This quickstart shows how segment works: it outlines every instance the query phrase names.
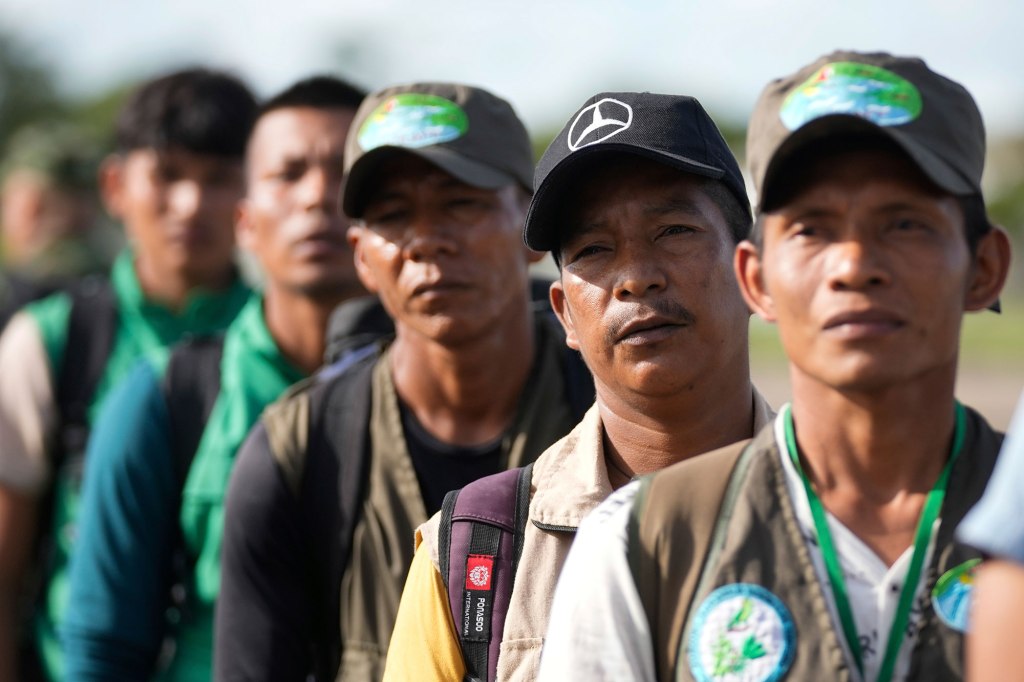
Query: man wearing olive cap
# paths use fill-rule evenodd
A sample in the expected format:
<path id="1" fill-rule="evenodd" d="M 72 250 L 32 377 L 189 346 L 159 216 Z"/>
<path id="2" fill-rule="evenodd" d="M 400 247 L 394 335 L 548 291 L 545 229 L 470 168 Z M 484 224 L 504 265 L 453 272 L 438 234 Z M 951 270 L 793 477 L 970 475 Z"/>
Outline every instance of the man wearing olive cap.
<path id="1" fill-rule="evenodd" d="M 986 219 L 980 186 L 985 148 L 982 119 L 969 92 L 915 58 L 838 51 L 766 86 L 749 127 L 747 151 L 758 194 L 758 216 L 752 238 L 738 246 L 734 264 L 746 302 L 764 319 L 777 324 L 790 365 L 793 402 L 747 446 L 729 447 L 671 467 L 624 489 L 608 500 L 581 529 L 556 591 L 541 679 L 780 680 L 955 680 L 963 678 L 963 638 L 978 552 L 954 539 L 956 525 L 985 489 L 1003 436 L 953 397 L 963 313 L 995 307 L 1009 264 L 1008 236 Z"/>
<path id="2" fill-rule="evenodd" d="M 439 509 L 445 493 L 482 476 L 527 463 L 570 429 L 593 397 L 592 383 L 579 357 L 565 349 L 561 330 L 548 311 L 533 313 L 527 267 L 541 256 L 521 243 L 533 166 L 527 132 L 507 102 L 481 89 L 456 84 L 422 83 L 389 88 L 369 96 L 357 112 L 346 142 L 343 207 L 353 223 L 348 233 L 360 281 L 379 298 L 395 324 L 395 339 L 356 352 L 269 408 L 240 452 L 228 491 L 222 562 L 222 585 L 217 607 L 215 674 L 221 680 L 379 680 L 403 583 L 412 557 L 412 531 Z"/>

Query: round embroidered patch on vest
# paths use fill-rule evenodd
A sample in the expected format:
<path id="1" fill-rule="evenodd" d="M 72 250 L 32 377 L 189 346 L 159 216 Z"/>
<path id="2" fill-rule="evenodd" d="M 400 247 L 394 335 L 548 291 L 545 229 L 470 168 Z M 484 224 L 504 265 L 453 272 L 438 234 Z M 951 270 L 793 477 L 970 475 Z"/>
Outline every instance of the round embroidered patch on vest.
<path id="1" fill-rule="evenodd" d="M 791 665 L 795 652 L 795 628 L 791 614 L 782 602 L 773 594 L 759 585 L 739 583 L 721 587 L 713 591 L 699 607 L 692 627 L 687 653 L 691 671 L 698 682 L 773 682 L 781 678 Z"/>
<path id="2" fill-rule="evenodd" d="M 973 559 L 957 566 L 943 574 L 936 583 L 932 591 L 931 597 L 934 610 L 943 622 L 953 629 L 963 633 L 967 632 L 968 622 L 968 616 L 974 584 L 974 570 L 981 563 L 981 559 Z"/>

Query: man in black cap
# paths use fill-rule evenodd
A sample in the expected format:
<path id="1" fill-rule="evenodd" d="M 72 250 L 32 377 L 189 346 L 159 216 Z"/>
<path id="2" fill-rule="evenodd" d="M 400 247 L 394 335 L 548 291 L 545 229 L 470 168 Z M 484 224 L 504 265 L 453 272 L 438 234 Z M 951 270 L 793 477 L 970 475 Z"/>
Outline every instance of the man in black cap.
<path id="1" fill-rule="evenodd" d="M 533 313 L 527 267 L 541 257 L 521 242 L 530 192 L 532 157 L 528 133 L 508 103 L 484 90 L 456 84 L 421 83 L 388 88 L 368 96 L 356 114 L 346 141 L 343 207 L 353 222 L 348 234 L 360 280 L 382 303 L 395 322 L 394 340 L 348 356 L 329 372 L 270 406 L 240 451 L 227 494 L 222 559 L 222 580 L 215 618 L 215 676 L 221 680 L 304 680 L 310 674 L 321 680 L 379 680 L 403 583 L 412 556 L 412 531 L 439 509 L 445 493 L 479 477 L 528 463 L 572 427 L 593 398 L 592 382 L 579 359 L 566 351 L 561 330 L 549 312 Z"/>
<path id="2" fill-rule="evenodd" d="M 955 680 L 963 678 L 963 639 L 978 552 L 955 540 L 954 531 L 991 476 L 1002 435 L 953 397 L 963 314 L 995 307 L 1009 264 L 1008 236 L 987 220 L 980 188 L 986 141 L 980 113 L 968 91 L 915 58 L 836 51 L 768 85 L 757 102 L 746 145 L 758 195 L 758 217 L 752 237 L 736 249 L 736 270 L 745 299 L 765 320 L 776 323 L 789 361 L 793 400 L 748 446 L 732 446 L 671 467 L 618 492 L 585 523 L 564 569 L 553 604 L 562 618 L 552 630 L 540 679 L 643 680 Z"/>
<path id="3" fill-rule="evenodd" d="M 588 100 L 549 146 L 539 165 L 524 239 L 532 249 L 551 251 L 561 271 L 550 292 L 552 305 L 566 331 L 568 345 L 581 352 L 595 379 L 597 400 L 578 426 L 539 458 L 528 475 L 528 510 L 512 548 L 519 567 L 503 565 L 501 551 L 487 564 L 486 554 L 458 552 L 458 536 L 445 512 L 418 530 L 416 554 L 399 613 L 384 679 L 430 681 L 469 679 L 535 680 L 549 618 L 553 588 L 580 521 L 606 497 L 633 477 L 748 437 L 770 420 L 770 409 L 751 385 L 748 356 L 748 313 L 732 273 L 732 252 L 752 227 L 749 206 L 738 164 L 713 122 L 695 98 L 645 93 L 601 93 Z M 480 593 L 480 561 L 496 576 L 492 605 Z M 471 497 L 489 481 L 477 481 L 458 495 Z M 504 576 L 514 571 L 511 593 L 501 597 Z M 454 514 L 456 523 L 470 511 L 457 501 Z M 448 604 L 472 606 L 466 618 Z"/>

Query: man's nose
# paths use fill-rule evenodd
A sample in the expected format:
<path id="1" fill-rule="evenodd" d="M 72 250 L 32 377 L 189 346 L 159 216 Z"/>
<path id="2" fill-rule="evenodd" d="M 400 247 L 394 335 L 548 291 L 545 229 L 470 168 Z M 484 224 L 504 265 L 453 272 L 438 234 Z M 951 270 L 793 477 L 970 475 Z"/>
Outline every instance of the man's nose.
<path id="1" fill-rule="evenodd" d="M 622 299 L 633 297 L 640 297 L 652 292 L 664 289 L 667 284 L 667 279 L 663 271 L 653 260 L 628 253 L 624 253 L 619 263 L 611 266 L 619 270 L 614 293 L 617 298 Z"/>
<path id="2" fill-rule="evenodd" d="M 430 260 L 442 254 L 453 255 L 458 254 L 458 245 L 451 227 L 445 221 L 444 217 L 433 211 L 416 211 L 413 216 L 405 232 L 403 251 L 408 259 L 414 261 Z"/>
<path id="3" fill-rule="evenodd" d="M 852 238 L 831 244 L 827 263 L 829 283 L 832 288 L 838 290 L 858 290 L 887 283 L 891 280 L 876 249 L 862 239 Z"/>

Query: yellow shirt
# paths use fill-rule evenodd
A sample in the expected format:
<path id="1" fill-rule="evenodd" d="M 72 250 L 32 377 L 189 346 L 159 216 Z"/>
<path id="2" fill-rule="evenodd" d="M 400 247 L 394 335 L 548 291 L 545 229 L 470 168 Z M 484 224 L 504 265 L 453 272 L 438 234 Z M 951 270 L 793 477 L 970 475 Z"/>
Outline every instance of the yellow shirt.
<path id="1" fill-rule="evenodd" d="M 466 671 L 458 639 L 449 609 L 448 594 L 441 576 L 433 565 L 428 548 L 417 533 L 417 547 L 406 582 L 391 641 L 390 651 L 394 654 L 388 656 L 384 676 L 384 682 L 458 682 L 464 678 Z"/>

